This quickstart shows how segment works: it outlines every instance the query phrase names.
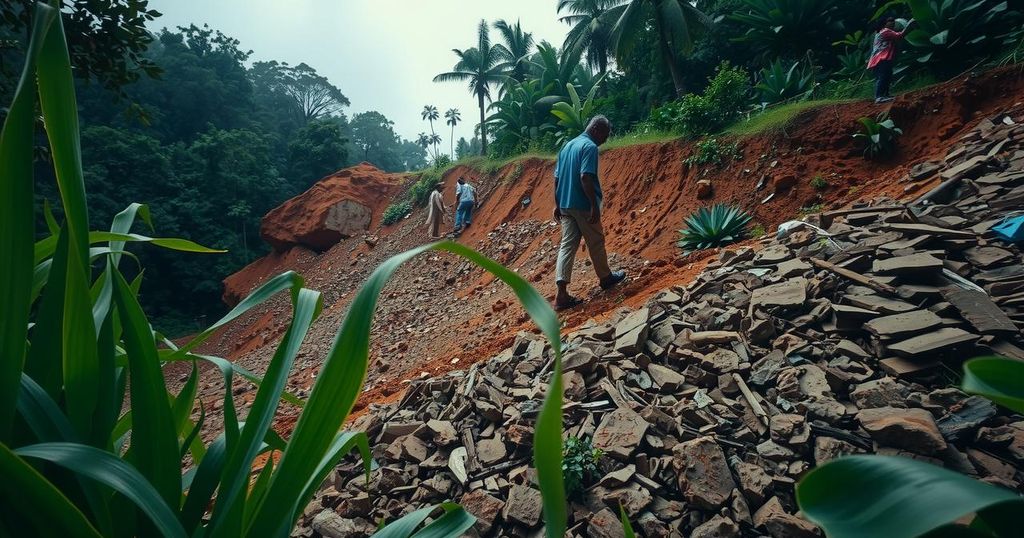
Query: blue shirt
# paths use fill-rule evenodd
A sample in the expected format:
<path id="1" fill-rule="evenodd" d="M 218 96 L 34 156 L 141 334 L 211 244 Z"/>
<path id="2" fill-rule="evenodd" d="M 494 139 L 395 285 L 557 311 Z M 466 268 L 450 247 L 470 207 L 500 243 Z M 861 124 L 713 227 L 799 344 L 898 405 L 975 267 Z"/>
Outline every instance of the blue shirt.
<path id="1" fill-rule="evenodd" d="M 558 207 L 564 209 L 591 210 L 591 205 L 583 190 L 581 178 L 583 174 L 590 174 L 594 177 L 593 186 L 596 199 L 600 207 L 602 199 L 602 192 L 598 178 L 598 146 L 586 132 L 563 145 L 558 155 L 555 168 L 556 188 L 555 196 Z"/>

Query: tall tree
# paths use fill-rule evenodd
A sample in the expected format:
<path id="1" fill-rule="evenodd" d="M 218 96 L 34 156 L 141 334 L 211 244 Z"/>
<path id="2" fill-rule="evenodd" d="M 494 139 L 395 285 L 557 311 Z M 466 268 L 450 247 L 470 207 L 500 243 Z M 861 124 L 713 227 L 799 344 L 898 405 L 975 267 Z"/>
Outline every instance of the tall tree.
<path id="1" fill-rule="evenodd" d="M 432 136 L 430 140 L 434 147 L 434 151 L 433 158 L 436 159 L 438 154 L 437 147 L 437 142 L 434 140 L 438 138 L 433 126 L 433 121 L 438 120 L 439 118 L 439 112 L 435 105 L 425 105 L 421 113 L 422 119 L 428 121 L 430 126 Z"/>
<path id="2" fill-rule="evenodd" d="M 446 123 L 451 127 L 450 152 L 452 159 L 455 159 L 454 144 L 454 129 L 461 120 L 460 111 L 452 107 L 445 112 Z"/>
<path id="3" fill-rule="evenodd" d="M 588 65 L 598 70 L 599 74 L 603 74 L 607 71 L 612 31 L 616 21 L 615 17 L 618 12 L 612 9 L 621 4 L 623 0 L 560 0 L 557 9 L 559 13 L 565 10 L 568 14 L 558 19 L 572 27 L 566 37 L 563 50 L 585 51 Z"/>
<path id="4" fill-rule="evenodd" d="M 347 97 L 325 77 L 321 75 L 312 67 L 304 63 L 292 66 L 274 61 L 267 62 L 255 62 L 249 73 L 258 91 L 269 92 L 287 96 L 293 104 L 292 108 L 301 120 L 305 123 L 318 119 L 336 115 L 341 112 L 342 108 L 351 104 Z"/>
<path id="5" fill-rule="evenodd" d="M 124 97 L 123 87 L 137 80 L 144 74 L 151 78 L 158 76 L 161 71 L 157 64 L 144 54 L 155 37 L 144 26 L 162 15 L 149 7 L 148 0 L 106 0 L 101 2 L 77 0 L 62 0 L 57 3 L 60 8 L 74 74 L 81 79 L 99 82 L 101 86 Z M 0 46 L 0 96 L 5 107 L 9 102 L 28 41 L 23 38 L 30 27 L 35 0 L 4 0 L 0 5 L 0 40 L 5 46 Z"/>
<path id="6" fill-rule="evenodd" d="M 495 45 L 501 57 L 506 64 L 505 68 L 508 72 L 508 76 L 521 83 L 527 77 L 527 68 L 530 55 L 533 51 L 535 43 L 532 33 L 523 31 L 519 20 L 513 26 L 504 20 L 499 20 L 494 23 L 494 28 L 498 30 L 504 43 Z"/>
<path id="7" fill-rule="evenodd" d="M 321 178 L 338 170 L 348 163 L 347 139 L 342 135 L 341 128 L 336 119 L 320 119 L 311 122 L 298 131 L 289 145 L 288 168 L 288 176 L 294 190 L 302 191 Z"/>
<path id="8" fill-rule="evenodd" d="M 486 119 L 486 105 L 485 101 L 491 98 L 490 89 L 492 85 L 500 84 L 506 77 L 506 69 L 499 49 L 491 45 L 487 21 L 481 20 L 478 27 L 478 41 L 477 46 L 466 50 L 452 49 L 459 59 L 452 71 L 439 74 L 433 78 L 434 82 L 467 82 L 471 93 L 477 96 L 480 116 L 479 127 L 481 131 L 481 154 L 486 154 L 487 150 Z"/>
<path id="9" fill-rule="evenodd" d="M 394 123 L 379 112 L 373 111 L 369 111 L 354 115 L 350 123 L 352 134 L 352 142 L 359 152 L 358 158 L 371 163 L 383 170 L 391 172 L 402 171 L 406 168 L 400 154 L 402 141 L 394 131 L 393 127 Z"/>
<path id="10" fill-rule="evenodd" d="M 679 54 L 689 54 L 693 49 L 695 32 L 701 27 L 709 27 L 712 23 L 708 17 L 687 0 L 630 0 L 625 4 L 615 7 L 611 11 L 617 19 L 610 36 L 617 60 L 626 58 L 644 33 L 648 24 L 652 24 L 657 29 L 659 46 L 663 61 L 670 71 L 677 94 L 682 95 L 686 93 L 686 85 L 679 63 Z"/>

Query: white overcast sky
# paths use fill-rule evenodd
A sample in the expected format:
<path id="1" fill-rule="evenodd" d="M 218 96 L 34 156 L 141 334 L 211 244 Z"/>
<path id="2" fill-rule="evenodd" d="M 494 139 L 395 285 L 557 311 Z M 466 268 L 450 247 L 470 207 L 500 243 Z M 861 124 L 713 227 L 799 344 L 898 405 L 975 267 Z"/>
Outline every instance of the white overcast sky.
<path id="1" fill-rule="evenodd" d="M 149 5 L 163 14 L 153 25 L 153 29 L 205 23 L 241 41 L 241 48 L 254 51 L 250 60 L 277 60 L 295 64 L 306 62 L 338 86 L 351 102 L 346 115 L 376 109 L 394 122 L 397 134 L 411 140 L 420 132 L 430 132 L 427 123 L 421 120 L 420 111 L 425 104 L 435 104 L 442 115 L 440 128 L 434 124 L 444 140 L 445 153 L 449 146 L 450 128 L 442 122 L 445 109 L 459 108 L 464 122 L 455 129 L 455 139 L 472 136 L 479 114 L 476 100 L 462 83 L 432 83 L 433 75 L 452 69 L 457 59 L 450 49 L 474 47 L 479 20 L 521 20 L 524 29 L 533 33 L 537 41 L 545 39 L 560 47 L 569 26 L 559 22 L 555 0 L 150 0 Z M 492 42 L 499 39 L 498 32 L 491 29 Z"/>

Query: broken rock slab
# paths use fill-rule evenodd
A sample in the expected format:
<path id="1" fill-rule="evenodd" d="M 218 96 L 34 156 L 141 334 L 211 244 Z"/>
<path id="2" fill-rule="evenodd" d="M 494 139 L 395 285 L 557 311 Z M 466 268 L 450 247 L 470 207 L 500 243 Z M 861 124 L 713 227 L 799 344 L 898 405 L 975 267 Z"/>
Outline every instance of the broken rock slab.
<path id="1" fill-rule="evenodd" d="M 716 510 L 727 502 L 732 491 L 736 486 L 726 460 L 724 452 L 714 439 L 706 436 L 681 443 L 673 448 L 673 466 L 677 471 L 680 489 L 687 502 L 708 510 Z"/>
<path id="2" fill-rule="evenodd" d="M 624 408 L 620 408 L 605 415 L 602 419 L 593 436 L 593 445 L 616 459 L 625 460 L 629 458 L 643 439 L 649 425 L 643 418 L 634 411 Z"/>
<path id="3" fill-rule="evenodd" d="M 959 346 L 975 342 L 979 336 L 955 327 L 949 327 L 901 341 L 887 346 L 890 351 L 900 356 L 912 358 L 927 356 L 951 350 Z"/>
<path id="4" fill-rule="evenodd" d="M 893 339 L 909 337 L 941 327 L 943 323 L 941 318 L 933 312 L 926 310 L 916 310 L 909 312 L 879 317 L 865 323 L 864 328 L 869 332 L 881 338 Z"/>
<path id="5" fill-rule="evenodd" d="M 478 489 L 466 493 L 461 499 L 460 504 L 464 507 L 466 511 L 475 516 L 477 520 L 474 526 L 481 536 L 487 535 L 491 529 L 497 517 L 501 511 L 504 505 L 502 501 L 492 496 L 482 489 Z"/>
<path id="6" fill-rule="evenodd" d="M 755 527 L 763 528 L 774 538 L 809 538 L 821 536 L 820 530 L 813 524 L 801 518 L 786 512 L 778 497 L 774 497 L 754 513 L 753 520 Z"/>
<path id="7" fill-rule="evenodd" d="M 775 307 L 792 308 L 802 306 L 807 300 L 807 278 L 797 277 L 775 284 L 755 289 L 751 297 L 751 307 Z"/>
<path id="8" fill-rule="evenodd" d="M 920 454 L 931 455 L 940 453 L 947 448 L 946 442 L 939 430 L 931 413 L 922 409 L 904 409 L 892 407 L 861 410 L 857 415 L 858 421 L 877 443 L 883 446 L 899 448 Z"/>
<path id="9" fill-rule="evenodd" d="M 502 514 L 505 520 L 516 523 L 532 528 L 539 523 L 542 509 L 542 501 L 539 491 L 531 487 L 517 484 L 511 487 Z"/>

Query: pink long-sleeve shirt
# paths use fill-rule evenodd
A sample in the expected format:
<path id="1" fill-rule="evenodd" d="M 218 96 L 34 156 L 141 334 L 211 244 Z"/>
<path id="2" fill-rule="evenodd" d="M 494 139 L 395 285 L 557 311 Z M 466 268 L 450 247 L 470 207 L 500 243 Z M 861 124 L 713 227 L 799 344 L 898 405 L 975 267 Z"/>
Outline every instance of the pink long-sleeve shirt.
<path id="1" fill-rule="evenodd" d="M 887 28 L 883 28 L 874 38 L 871 57 L 868 63 L 868 68 L 871 69 L 878 65 L 880 62 L 894 59 L 896 55 L 896 42 L 903 39 L 905 31 L 900 32 Z"/>

